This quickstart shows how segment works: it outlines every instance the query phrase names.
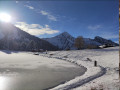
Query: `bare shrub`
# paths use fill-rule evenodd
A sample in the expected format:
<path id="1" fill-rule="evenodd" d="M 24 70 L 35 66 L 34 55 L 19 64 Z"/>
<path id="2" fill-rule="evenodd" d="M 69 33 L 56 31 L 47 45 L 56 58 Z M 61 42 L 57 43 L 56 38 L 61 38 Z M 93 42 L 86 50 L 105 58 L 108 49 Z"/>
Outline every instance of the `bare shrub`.
<path id="1" fill-rule="evenodd" d="M 97 49 L 100 48 L 96 45 L 89 45 L 91 44 L 87 45 L 87 49 Z"/>
<path id="2" fill-rule="evenodd" d="M 85 44 L 84 40 L 82 36 L 80 36 L 76 38 L 75 41 L 75 47 L 79 49 L 77 50 L 82 49 L 84 48 L 84 44 Z"/>

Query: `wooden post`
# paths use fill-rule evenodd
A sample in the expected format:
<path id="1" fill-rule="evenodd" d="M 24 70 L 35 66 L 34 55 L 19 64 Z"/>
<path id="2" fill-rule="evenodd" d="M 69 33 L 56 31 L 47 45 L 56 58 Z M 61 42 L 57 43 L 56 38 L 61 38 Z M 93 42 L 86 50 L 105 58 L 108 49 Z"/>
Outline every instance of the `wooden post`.
<path id="1" fill-rule="evenodd" d="M 47 55 L 47 51 L 46 49 L 46 53 Z"/>
<path id="2" fill-rule="evenodd" d="M 96 68 L 97 64 L 97 61 L 94 61 L 94 65 Z"/>
<path id="3" fill-rule="evenodd" d="M 119 1 L 119 44 L 120 42 L 120 0 Z M 119 79 L 120 77 L 120 44 L 119 46 Z"/>

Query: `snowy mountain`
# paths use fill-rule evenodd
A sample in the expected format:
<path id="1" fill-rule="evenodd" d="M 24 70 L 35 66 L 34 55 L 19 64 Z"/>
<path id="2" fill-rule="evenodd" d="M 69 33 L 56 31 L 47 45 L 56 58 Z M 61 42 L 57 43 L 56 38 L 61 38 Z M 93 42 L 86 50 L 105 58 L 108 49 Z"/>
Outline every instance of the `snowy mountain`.
<path id="1" fill-rule="evenodd" d="M 95 45 L 98 46 L 102 45 L 102 44 L 92 39 L 88 38 L 84 38 L 85 46 L 91 45 Z"/>
<path id="2" fill-rule="evenodd" d="M 75 41 L 75 38 L 73 37 L 68 33 L 66 32 L 65 32 L 61 33 L 61 34 L 51 38 L 47 38 L 43 39 L 46 40 L 52 44 L 60 48 L 61 49 L 65 49 L 63 50 L 68 49 L 76 49 L 74 45 Z M 89 38 L 83 38 L 85 43 L 85 47 L 87 47 L 87 45 L 102 45 L 100 43 L 93 40 Z"/>
<path id="3" fill-rule="evenodd" d="M 16 50 L 25 50 L 29 51 L 27 50 L 37 49 L 52 50 L 57 50 L 58 48 L 48 42 L 37 37 L 33 36 L 22 30 L 9 23 L 6 23 L 0 22 L 0 49 Z"/>
<path id="4" fill-rule="evenodd" d="M 76 38 L 75 38 L 68 33 L 66 32 L 64 32 L 54 37 L 50 38 L 45 38 L 43 39 L 49 42 L 54 45 L 63 50 L 68 49 L 76 49 L 74 45 L 75 41 Z M 91 46 L 97 47 L 98 46 L 106 44 L 113 44 L 111 45 L 115 46 L 119 45 L 115 43 L 110 40 L 107 40 L 103 38 L 99 37 L 100 38 L 96 37 L 94 38 L 96 39 L 84 38 L 83 37 L 84 43 L 85 41 L 84 47 L 87 48 Z"/>
<path id="5" fill-rule="evenodd" d="M 110 40 L 105 39 L 99 36 L 96 36 L 94 39 L 94 41 L 96 41 L 102 44 L 102 45 L 106 45 L 104 44 L 114 46 L 118 46 L 120 45 Z"/>
<path id="6" fill-rule="evenodd" d="M 56 36 L 51 38 L 47 38 L 41 39 L 32 35 L 31 35 L 24 31 L 20 29 L 9 23 L 6 23 L 0 22 L 0 49 L 17 50 L 26 50 L 26 51 L 35 49 L 39 50 L 37 49 L 50 50 L 54 50 L 63 49 L 61 50 L 70 49 L 76 49 L 74 45 L 75 43 L 75 39 L 77 38 L 75 38 L 68 33 L 66 32 L 64 32 Z M 84 42 L 85 42 L 84 46 L 86 49 L 89 45 L 90 48 L 91 45 L 96 47 L 97 46 L 103 45 L 106 44 L 114 46 L 117 46 L 118 44 L 113 42 L 110 40 L 105 39 L 98 36 L 93 39 L 87 38 L 83 38 Z"/>
<path id="7" fill-rule="evenodd" d="M 52 44 L 60 48 L 61 49 L 69 49 L 70 47 L 70 49 L 74 48 L 74 44 L 75 38 L 71 36 L 71 35 L 66 32 L 65 32 L 61 33 L 61 34 L 51 38 L 44 38 L 44 40 L 46 40 Z"/>

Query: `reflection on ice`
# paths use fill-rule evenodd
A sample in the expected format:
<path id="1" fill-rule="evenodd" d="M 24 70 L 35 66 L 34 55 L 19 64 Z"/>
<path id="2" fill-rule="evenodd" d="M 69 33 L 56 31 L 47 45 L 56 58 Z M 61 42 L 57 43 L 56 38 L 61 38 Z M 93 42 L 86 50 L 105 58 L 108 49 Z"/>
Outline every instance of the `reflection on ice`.
<path id="1" fill-rule="evenodd" d="M 7 82 L 8 79 L 6 78 L 8 77 L 0 76 L 0 90 L 6 90 Z"/>
<path id="2" fill-rule="evenodd" d="M 50 88 L 55 86 L 59 84 L 72 79 L 76 76 L 80 76 L 80 75 L 84 74 L 85 70 L 86 71 L 84 68 L 80 67 L 70 67 L 55 69 L 57 68 L 51 68 L 44 66 L 40 66 L 39 68 L 35 69 L 28 69 L 12 68 L 0 68 L 1 73 L 0 76 L 0 90 L 41 90 Z M 75 73 L 72 73 L 73 72 Z M 3 73 L 5 74 L 2 74 Z"/>

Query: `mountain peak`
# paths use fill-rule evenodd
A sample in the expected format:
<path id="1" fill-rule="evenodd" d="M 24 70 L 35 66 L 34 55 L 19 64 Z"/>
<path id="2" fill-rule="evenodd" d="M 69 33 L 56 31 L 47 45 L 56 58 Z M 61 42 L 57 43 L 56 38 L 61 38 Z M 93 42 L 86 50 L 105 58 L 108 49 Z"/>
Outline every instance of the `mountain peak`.
<path id="1" fill-rule="evenodd" d="M 68 32 L 64 32 L 59 35 L 58 34 L 58 38 L 60 36 L 70 37 L 73 38 Z"/>
<path id="2" fill-rule="evenodd" d="M 99 36 L 95 36 L 94 40 L 95 38 L 99 38 L 104 39 L 104 38 Z"/>
<path id="3" fill-rule="evenodd" d="M 66 36 L 70 35 L 68 32 L 64 32 L 60 34 L 64 35 L 68 35 Z"/>
<path id="4" fill-rule="evenodd" d="M 113 46 L 117 46 L 120 45 L 110 40 L 108 40 L 99 36 L 97 36 L 93 39 L 96 41 L 104 45 L 104 44 L 108 44 Z"/>
<path id="5" fill-rule="evenodd" d="M 68 32 L 64 32 L 61 34 L 70 34 Z"/>
<path id="6" fill-rule="evenodd" d="M 61 49 L 67 49 L 73 47 L 74 42 L 75 38 L 71 36 L 68 32 L 64 32 L 54 37 L 45 39 L 46 40 L 55 46 L 57 46 Z"/>

